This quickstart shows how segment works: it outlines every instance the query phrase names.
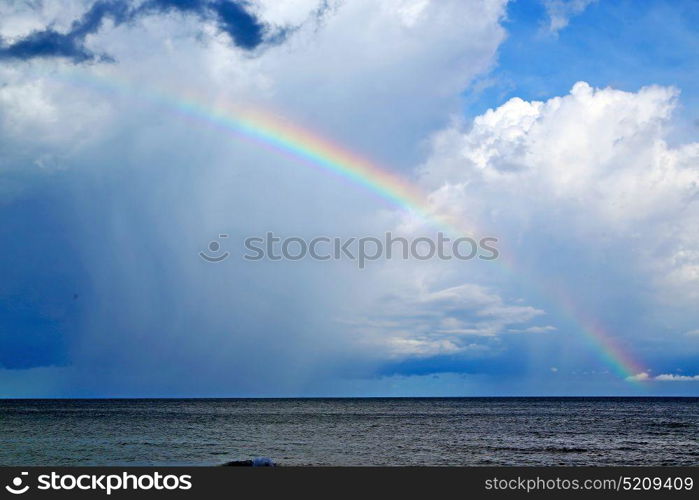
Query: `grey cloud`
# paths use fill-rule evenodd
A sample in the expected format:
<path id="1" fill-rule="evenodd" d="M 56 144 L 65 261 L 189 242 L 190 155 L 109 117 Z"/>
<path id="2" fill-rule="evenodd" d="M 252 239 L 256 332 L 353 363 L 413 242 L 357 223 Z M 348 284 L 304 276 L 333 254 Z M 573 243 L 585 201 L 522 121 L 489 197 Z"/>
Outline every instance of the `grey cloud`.
<path id="1" fill-rule="evenodd" d="M 113 59 L 107 54 L 96 54 L 85 46 L 86 36 L 99 32 L 106 20 L 111 20 L 117 26 L 144 16 L 178 12 L 197 16 L 202 20 L 213 20 L 221 31 L 227 33 L 234 44 L 242 49 L 253 50 L 267 40 L 271 43 L 280 43 L 285 38 L 284 31 L 273 33 L 249 11 L 247 2 L 226 0 L 150 0 L 136 8 L 130 2 L 125 0 L 98 0 L 85 12 L 81 18 L 74 21 L 67 32 L 58 32 L 52 24 L 41 30 L 34 31 L 24 37 L 9 43 L 0 38 L 0 60 L 5 59 L 27 60 L 37 58 L 65 58 L 77 63 L 96 60 L 104 61 Z"/>

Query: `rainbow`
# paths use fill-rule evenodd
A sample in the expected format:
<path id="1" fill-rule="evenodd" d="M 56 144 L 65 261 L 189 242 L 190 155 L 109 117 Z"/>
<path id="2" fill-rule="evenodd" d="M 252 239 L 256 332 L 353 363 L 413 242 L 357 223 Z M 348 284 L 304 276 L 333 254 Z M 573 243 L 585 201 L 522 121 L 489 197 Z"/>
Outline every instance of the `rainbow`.
<path id="1" fill-rule="evenodd" d="M 443 213 L 438 213 L 431 204 L 427 195 L 416 184 L 316 133 L 303 128 L 280 116 L 262 110 L 228 106 L 209 107 L 201 100 L 172 93 L 135 86 L 112 75 L 107 77 L 81 72 L 72 71 L 56 77 L 66 82 L 97 89 L 103 92 L 128 94 L 159 105 L 186 118 L 216 129 L 242 140 L 249 141 L 300 163 L 331 172 L 371 191 L 392 204 L 420 217 L 456 236 L 475 234 L 475 228 L 472 223 L 469 228 L 462 227 L 451 217 Z M 636 360 L 618 344 L 612 336 L 593 319 L 586 320 L 569 295 L 558 289 L 545 295 L 553 299 L 559 312 L 576 326 L 618 376 L 628 381 L 639 382 L 634 376 L 646 372 Z M 524 276 L 522 270 L 515 274 L 515 261 L 501 257 L 499 261 L 501 270 L 510 275 Z M 533 286 L 537 280 L 529 279 L 528 283 Z"/>
<path id="2" fill-rule="evenodd" d="M 607 330 L 595 319 L 583 314 L 577 306 L 570 293 L 559 287 L 553 287 L 559 311 L 577 325 L 592 346 L 600 353 L 602 357 L 618 376 L 630 382 L 640 382 L 644 381 L 636 376 L 643 374 L 647 374 L 647 370 L 625 350 Z"/>

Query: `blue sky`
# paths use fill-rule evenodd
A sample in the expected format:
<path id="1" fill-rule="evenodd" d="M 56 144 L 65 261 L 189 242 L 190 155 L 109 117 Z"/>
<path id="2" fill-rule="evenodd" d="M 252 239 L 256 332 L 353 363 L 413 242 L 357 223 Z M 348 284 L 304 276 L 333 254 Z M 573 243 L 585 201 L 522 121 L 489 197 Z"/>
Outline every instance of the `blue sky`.
<path id="1" fill-rule="evenodd" d="M 592 2 L 580 13 L 572 16 L 564 29 L 552 33 L 544 2 L 515 1 L 509 4 L 503 26 L 507 29 L 508 39 L 501 45 L 498 55 L 498 68 L 486 77 L 494 83 L 474 101 L 468 112 L 476 114 L 499 105 L 505 100 L 512 97 L 541 100 L 566 93 L 575 82 L 582 79 L 596 87 L 611 86 L 632 92 L 647 84 L 675 86 L 682 90 L 682 104 L 696 118 L 697 97 L 694 91 L 698 74 L 696 25 L 699 14 L 693 2 L 652 1 L 641 4 L 632 1 Z"/>
<path id="2" fill-rule="evenodd" d="M 0 7 L 0 383 L 1 396 L 124 396 L 699 395 L 699 242 L 698 44 L 699 7 L 692 1 L 425 1 L 285 2 L 74 0 L 65 4 L 9 2 Z M 414 184 L 428 196 L 430 208 L 485 236 L 497 236 L 503 261 L 374 261 L 362 271 L 350 261 L 249 262 L 241 258 L 244 238 L 272 232 L 284 236 L 381 236 L 387 231 L 410 238 L 433 235 L 438 228 L 356 184 L 176 115 L 162 101 L 146 98 L 152 90 L 196 99 L 211 108 L 258 108 L 336 142 Z M 221 233 L 230 258 L 218 264 L 204 263 L 198 254 Z M 618 346 L 610 361 L 601 342 Z"/>

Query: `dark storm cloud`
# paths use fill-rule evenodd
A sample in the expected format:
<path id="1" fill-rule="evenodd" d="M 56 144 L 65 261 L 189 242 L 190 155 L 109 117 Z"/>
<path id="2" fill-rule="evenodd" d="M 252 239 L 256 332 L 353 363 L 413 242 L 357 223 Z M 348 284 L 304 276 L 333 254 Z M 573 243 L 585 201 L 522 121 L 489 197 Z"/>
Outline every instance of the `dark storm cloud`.
<path id="1" fill-rule="evenodd" d="M 243 48 L 251 49 L 262 43 L 263 27 L 254 16 L 250 15 L 245 9 L 238 4 L 224 1 L 217 1 L 214 8 L 217 15 L 220 28 L 227 33 L 237 45 Z"/>
<path id="2" fill-rule="evenodd" d="M 215 19 L 220 29 L 229 35 L 233 42 L 238 46 L 245 49 L 253 49 L 263 41 L 265 26 L 254 16 L 246 10 L 247 2 L 236 2 L 228 0 L 149 0 L 138 10 L 143 13 L 177 11 L 188 13 L 195 13 L 203 19 Z"/>
<path id="3" fill-rule="evenodd" d="M 128 0 L 99 0 L 79 19 L 73 22 L 69 30 L 63 33 L 55 30 L 50 24 L 46 29 L 34 31 L 25 37 L 11 43 L 5 43 L 0 37 L 0 59 L 27 59 L 57 57 L 69 59 L 77 63 L 98 59 L 107 60 L 111 59 L 107 54 L 96 54 L 85 47 L 85 40 L 88 35 L 98 32 L 106 19 L 111 19 L 116 26 L 143 16 L 175 12 L 197 15 L 202 20 L 215 20 L 220 30 L 228 34 L 235 45 L 247 50 L 254 49 L 264 41 L 266 28 L 256 17 L 246 10 L 247 2 L 238 2 L 230 0 L 150 0 L 138 7 L 132 7 Z M 276 36 L 273 41 L 280 42 L 280 37 Z"/>

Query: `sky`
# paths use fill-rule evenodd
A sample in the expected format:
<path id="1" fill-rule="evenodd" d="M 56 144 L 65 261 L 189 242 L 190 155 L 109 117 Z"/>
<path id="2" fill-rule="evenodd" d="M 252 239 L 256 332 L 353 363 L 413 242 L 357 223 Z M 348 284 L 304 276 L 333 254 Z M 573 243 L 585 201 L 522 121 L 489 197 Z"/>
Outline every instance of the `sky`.
<path id="1" fill-rule="evenodd" d="M 0 8 L 0 397 L 169 397 L 699 395 L 699 34 L 699 4 L 693 1 L 521 0 L 290 0 L 71 0 L 63 2 L 8 0 Z M 407 239 L 449 237 L 497 238 L 498 259 L 375 258 L 361 268 L 352 259 L 244 259 L 246 239 L 272 233 L 282 238 L 383 238 L 387 232 Z M 214 264 L 205 256 L 226 256 Z"/>

